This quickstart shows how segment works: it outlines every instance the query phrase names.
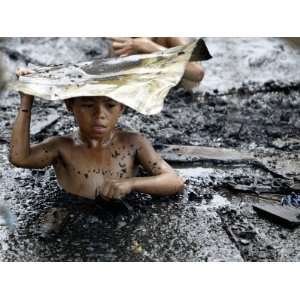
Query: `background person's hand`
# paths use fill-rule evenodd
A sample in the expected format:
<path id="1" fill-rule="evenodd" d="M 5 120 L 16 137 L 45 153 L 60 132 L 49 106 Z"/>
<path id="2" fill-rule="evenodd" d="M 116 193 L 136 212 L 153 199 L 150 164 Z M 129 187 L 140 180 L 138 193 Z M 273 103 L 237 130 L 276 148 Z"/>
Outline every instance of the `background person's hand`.
<path id="1" fill-rule="evenodd" d="M 98 194 L 99 195 L 106 200 L 116 199 L 120 199 L 124 197 L 129 194 L 132 190 L 132 181 L 129 179 L 114 179 L 110 180 L 106 180 L 102 186 L 101 192 L 100 190 Z"/>
<path id="2" fill-rule="evenodd" d="M 133 38 L 119 37 L 115 37 L 117 38 L 112 38 L 112 46 L 114 54 L 118 56 L 126 56 L 130 55 L 135 54 L 137 53 L 135 47 Z"/>
<path id="3" fill-rule="evenodd" d="M 34 73 L 31 69 L 27 68 L 17 68 L 16 73 L 17 78 L 21 77 L 19 76 L 24 76 L 29 74 L 33 74 Z"/>
<path id="4" fill-rule="evenodd" d="M 112 38 L 112 47 L 115 54 L 122 57 L 134 54 L 143 53 L 151 53 L 157 51 L 163 50 L 165 48 L 155 43 L 149 38 L 144 37 L 136 38 L 131 38 L 121 37 L 119 38 Z"/>

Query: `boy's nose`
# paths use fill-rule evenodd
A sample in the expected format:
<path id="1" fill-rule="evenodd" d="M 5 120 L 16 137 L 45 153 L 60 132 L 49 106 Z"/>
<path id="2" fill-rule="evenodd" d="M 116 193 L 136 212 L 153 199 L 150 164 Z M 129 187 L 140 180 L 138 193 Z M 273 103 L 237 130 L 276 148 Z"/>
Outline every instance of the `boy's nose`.
<path id="1" fill-rule="evenodd" d="M 105 114 L 104 113 L 104 108 L 102 104 L 99 104 L 95 106 L 94 114 L 96 118 L 104 118 Z"/>

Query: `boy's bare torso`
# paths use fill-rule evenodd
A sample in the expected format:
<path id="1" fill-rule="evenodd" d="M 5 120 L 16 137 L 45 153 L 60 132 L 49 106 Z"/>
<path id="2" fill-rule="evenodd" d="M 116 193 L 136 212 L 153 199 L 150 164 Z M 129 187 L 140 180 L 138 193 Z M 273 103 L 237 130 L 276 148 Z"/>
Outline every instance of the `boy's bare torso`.
<path id="1" fill-rule="evenodd" d="M 74 194 L 93 199 L 103 188 L 106 180 L 131 178 L 135 175 L 137 167 L 137 144 L 135 140 L 136 134 L 115 130 L 114 135 L 108 143 L 94 148 L 87 145 L 81 142 L 76 131 L 73 135 L 58 138 L 59 148 L 59 157 L 53 163 L 58 182 L 66 191 Z"/>

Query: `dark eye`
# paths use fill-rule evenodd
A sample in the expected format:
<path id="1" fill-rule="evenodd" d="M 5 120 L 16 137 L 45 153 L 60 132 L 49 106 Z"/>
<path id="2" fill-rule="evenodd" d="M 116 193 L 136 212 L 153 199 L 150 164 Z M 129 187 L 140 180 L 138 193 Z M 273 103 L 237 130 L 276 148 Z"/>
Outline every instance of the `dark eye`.
<path id="1" fill-rule="evenodd" d="M 107 107 L 112 108 L 113 108 L 117 105 L 115 103 L 109 102 L 107 103 Z"/>
<path id="2" fill-rule="evenodd" d="M 87 108 L 92 108 L 93 106 L 93 104 L 85 103 L 80 106 Z"/>

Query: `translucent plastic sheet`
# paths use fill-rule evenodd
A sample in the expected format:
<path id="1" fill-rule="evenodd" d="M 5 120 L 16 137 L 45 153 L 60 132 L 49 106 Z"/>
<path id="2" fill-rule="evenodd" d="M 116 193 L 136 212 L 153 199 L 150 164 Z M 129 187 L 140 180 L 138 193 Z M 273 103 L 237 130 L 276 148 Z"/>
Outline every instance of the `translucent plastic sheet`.
<path id="1" fill-rule="evenodd" d="M 211 56 L 203 40 L 199 39 L 189 44 L 172 48 L 162 51 L 149 54 L 134 55 L 121 58 L 114 58 L 97 60 L 64 66 L 60 65 L 45 67 L 32 67 L 34 73 L 26 76 L 21 76 L 18 81 L 9 84 L 14 90 L 37 96 L 44 99 L 51 100 L 62 100 L 75 97 L 84 96 L 107 96 L 134 109 L 139 112 L 147 115 L 159 113 L 163 107 L 163 101 L 170 89 L 178 84 L 183 76 L 186 64 L 190 61 L 210 60 Z"/>

